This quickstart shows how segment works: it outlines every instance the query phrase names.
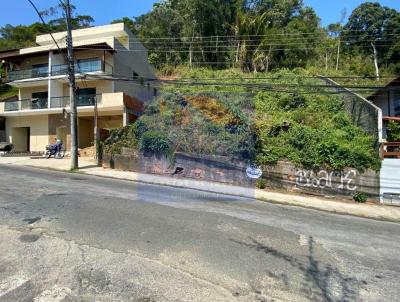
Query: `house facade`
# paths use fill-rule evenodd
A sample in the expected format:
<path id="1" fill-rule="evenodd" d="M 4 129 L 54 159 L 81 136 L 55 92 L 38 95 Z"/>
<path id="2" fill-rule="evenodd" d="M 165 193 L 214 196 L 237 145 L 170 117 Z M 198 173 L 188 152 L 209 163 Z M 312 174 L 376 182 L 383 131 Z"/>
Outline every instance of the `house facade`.
<path id="1" fill-rule="evenodd" d="M 378 107 L 382 110 L 383 122 L 383 137 L 386 141 L 388 137 L 387 134 L 387 124 L 389 121 L 400 122 L 400 78 L 397 78 L 392 81 L 383 89 L 379 89 L 372 95 L 368 99 L 372 102 Z"/>
<path id="2" fill-rule="evenodd" d="M 140 113 L 142 104 L 152 99 L 157 93 L 157 87 L 153 86 L 154 71 L 147 58 L 147 51 L 123 23 L 76 30 L 72 30 L 76 79 L 76 100 L 78 115 L 78 133 L 79 149 L 94 145 L 94 109 L 97 102 L 98 114 L 98 127 L 106 131 L 126 125 L 135 120 Z M 18 98 L 6 100 L 0 103 L 0 119 L 3 125 L 2 136 L 13 145 L 16 152 L 28 152 L 43 151 L 48 144 L 58 138 L 64 141 L 68 151 L 70 140 L 70 123 L 69 119 L 70 99 L 65 46 L 66 32 L 52 34 L 59 47 L 54 42 L 50 35 L 41 35 L 36 37 L 37 46 L 0 52 L 0 59 L 6 70 L 6 83 L 18 89 Z"/>
<path id="3" fill-rule="evenodd" d="M 372 95 L 368 99 L 382 110 L 383 128 L 383 141 L 381 144 L 382 165 L 380 173 L 380 201 L 386 203 L 400 205 L 400 141 L 393 141 L 387 127 L 389 122 L 400 124 L 400 77 L 390 82 L 386 87 L 379 89 Z"/>

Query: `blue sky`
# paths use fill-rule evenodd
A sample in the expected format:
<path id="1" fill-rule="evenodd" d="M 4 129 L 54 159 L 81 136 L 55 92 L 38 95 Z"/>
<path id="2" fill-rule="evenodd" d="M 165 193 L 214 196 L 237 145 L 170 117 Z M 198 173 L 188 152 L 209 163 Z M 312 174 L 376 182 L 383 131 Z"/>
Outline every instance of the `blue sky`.
<path id="1" fill-rule="evenodd" d="M 80 14 L 84 14 L 91 15 L 95 20 L 96 25 L 107 24 L 112 20 L 125 16 L 133 17 L 148 12 L 157 0 L 72 0 L 78 9 Z M 2 2 L 2 7 L 0 13 L 0 27 L 8 23 L 13 25 L 24 24 L 30 24 L 38 20 L 37 16 L 27 0 L 6 0 Z M 304 0 L 305 4 L 314 8 L 322 20 L 322 25 L 340 21 L 341 12 L 345 7 L 349 15 L 354 8 L 366 0 Z M 58 3 L 58 0 L 34 0 L 34 3 L 38 6 L 39 10 L 43 10 Z M 400 11 L 400 0 L 378 0 L 381 4 L 395 9 Z"/>

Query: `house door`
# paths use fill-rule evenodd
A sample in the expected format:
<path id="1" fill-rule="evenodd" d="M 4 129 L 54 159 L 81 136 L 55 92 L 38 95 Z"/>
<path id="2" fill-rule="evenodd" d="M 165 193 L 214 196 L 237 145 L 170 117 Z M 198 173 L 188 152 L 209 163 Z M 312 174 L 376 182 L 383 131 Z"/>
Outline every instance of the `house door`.
<path id="1" fill-rule="evenodd" d="M 30 150 L 30 128 L 28 127 L 13 127 L 11 131 L 11 142 L 14 146 L 14 150 L 17 152 L 29 152 Z"/>

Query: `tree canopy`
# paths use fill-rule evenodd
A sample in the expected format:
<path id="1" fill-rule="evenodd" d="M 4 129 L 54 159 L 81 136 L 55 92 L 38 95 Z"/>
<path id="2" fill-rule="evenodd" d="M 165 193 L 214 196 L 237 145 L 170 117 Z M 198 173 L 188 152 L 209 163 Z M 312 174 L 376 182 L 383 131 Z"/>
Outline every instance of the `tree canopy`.
<path id="1" fill-rule="evenodd" d="M 239 67 L 246 72 L 268 71 L 273 69 L 302 67 L 331 68 L 354 71 L 360 74 L 371 74 L 377 67 L 399 73 L 400 69 L 400 42 L 397 38 L 400 34 L 400 12 L 372 2 L 363 3 L 352 12 L 346 24 L 343 24 L 345 12 L 338 22 L 323 28 L 315 11 L 300 0 L 166 0 L 155 3 L 151 11 L 140 16 L 132 17 L 122 17 L 112 22 L 124 22 L 143 43 L 149 51 L 149 60 L 158 68 L 183 65 L 220 68 Z M 35 35 L 65 30 L 65 24 L 59 7 L 53 7 L 41 13 L 47 18 L 47 25 L 36 23 L 28 26 L 22 25 L 15 26 L 7 25 L 0 28 L 0 49 L 6 49 L 34 45 Z M 93 17 L 74 13 L 73 28 L 92 27 Z"/>

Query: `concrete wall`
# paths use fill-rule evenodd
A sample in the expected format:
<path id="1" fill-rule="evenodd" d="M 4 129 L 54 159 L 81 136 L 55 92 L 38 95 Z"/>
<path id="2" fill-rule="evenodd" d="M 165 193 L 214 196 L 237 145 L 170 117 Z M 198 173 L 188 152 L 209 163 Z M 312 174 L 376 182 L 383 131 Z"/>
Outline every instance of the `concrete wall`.
<path id="1" fill-rule="evenodd" d="M 112 155 L 104 154 L 103 161 L 103 166 L 115 169 L 157 174 L 172 175 L 175 177 L 184 177 L 232 184 L 249 187 L 255 187 L 256 181 L 248 177 L 246 173 L 247 164 L 242 162 L 225 157 L 213 156 L 200 156 L 181 153 L 177 153 L 173 164 L 166 158 L 162 156 L 146 156 L 134 150 L 124 149 L 122 153 L 118 155 Z M 304 193 L 321 196 L 339 196 L 350 199 L 355 192 L 362 192 L 367 193 L 370 198 L 374 200 L 379 200 L 379 173 L 372 171 L 367 171 L 363 173 L 353 169 L 338 172 L 321 170 L 322 171 L 313 171 L 296 168 L 294 165 L 284 162 L 280 162 L 274 166 L 266 166 L 262 167 L 263 173 L 263 177 L 266 181 L 268 188 L 290 192 Z M 178 168 L 181 170 L 179 174 L 174 174 Z"/>
<path id="2" fill-rule="evenodd" d="M 292 164 L 287 162 L 279 162 L 273 166 L 266 166 L 262 167 L 263 175 L 267 182 L 267 186 L 272 188 L 281 189 L 290 192 L 297 192 L 323 196 L 334 196 L 351 197 L 356 192 L 363 192 L 367 194 L 375 200 L 379 200 L 379 190 L 380 186 L 379 181 L 379 172 L 369 170 L 362 173 L 354 169 L 347 169 L 343 171 L 329 171 L 322 169 L 316 171 L 298 168 Z"/>
<path id="3" fill-rule="evenodd" d="M 130 36 L 128 44 L 131 51 L 121 51 L 114 54 L 114 74 L 127 77 L 132 77 L 134 72 L 140 76 L 138 77 L 149 78 L 155 78 L 155 73 L 152 67 L 148 62 L 146 49 L 137 42 L 136 37 Z M 115 81 L 115 91 L 122 91 L 129 95 L 137 98 L 143 102 L 150 101 L 153 97 L 153 82 L 148 85 L 146 80 L 141 85 L 140 81 L 135 82 L 131 81 Z M 125 47 L 116 40 L 116 47 L 123 48 Z"/>
<path id="4" fill-rule="evenodd" d="M 105 167 L 129 171 L 134 171 L 146 173 L 166 175 L 174 175 L 174 177 L 184 177 L 233 184 L 250 187 L 254 187 L 255 181 L 247 177 L 246 172 L 246 164 L 239 161 L 224 157 L 212 156 L 197 156 L 181 153 L 176 153 L 174 162 L 172 162 L 164 156 L 145 155 L 131 149 L 123 148 L 122 153 L 115 155 L 103 154 L 103 166 Z M 179 173 L 173 173 L 179 170 Z"/>
<path id="5" fill-rule="evenodd" d="M 43 92 L 47 92 L 48 90 L 48 86 L 38 86 L 36 87 L 32 87 L 20 88 L 19 93 L 19 98 L 20 100 L 31 99 L 32 97 L 32 93 Z"/>
<path id="6" fill-rule="evenodd" d="M 8 142 L 14 143 L 19 140 L 17 133 L 13 132 L 13 128 L 24 127 L 30 127 L 30 151 L 44 151 L 46 146 L 49 142 L 48 129 L 48 115 L 42 115 L 40 116 L 33 116 L 25 117 L 27 116 L 13 117 L 6 117 L 6 134 Z"/>

